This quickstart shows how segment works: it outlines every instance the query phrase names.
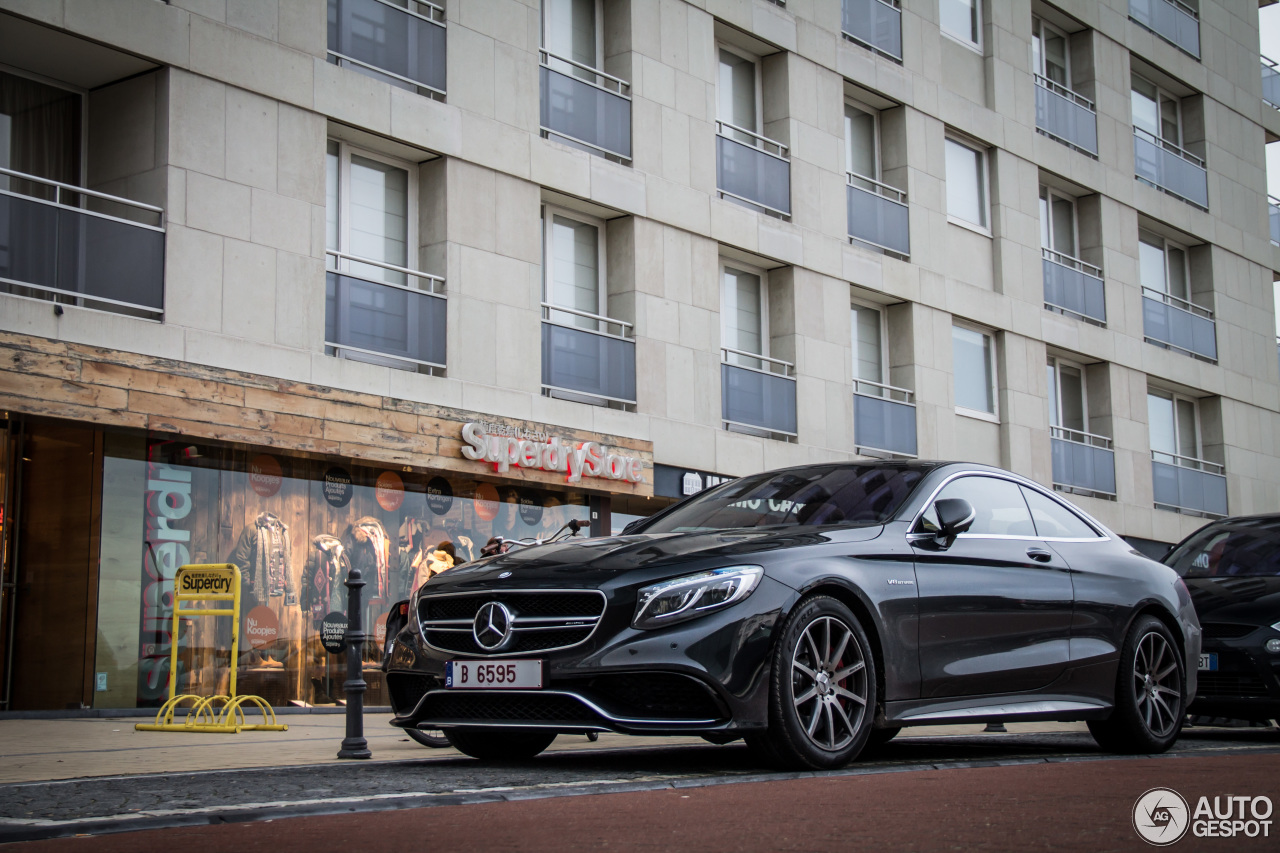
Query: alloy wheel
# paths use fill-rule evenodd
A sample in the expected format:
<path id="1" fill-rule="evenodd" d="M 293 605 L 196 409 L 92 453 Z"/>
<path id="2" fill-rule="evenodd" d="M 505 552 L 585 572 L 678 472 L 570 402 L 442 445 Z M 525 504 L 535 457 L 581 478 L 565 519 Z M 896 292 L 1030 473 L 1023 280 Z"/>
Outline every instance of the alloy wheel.
<path id="1" fill-rule="evenodd" d="M 799 636 L 791 656 L 792 699 L 798 717 L 809 741 L 823 750 L 838 751 L 853 741 L 867 711 L 868 689 L 865 652 L 849 626 L 833 616 L 823 616 L 812 621 Z"/>
<path id="2" fill-rule="evenodd" d="M 1166 737 L 1173 731 L 1178 721 L 1178 710 L 1181 704 L 1181 678 L 1176 654 L 1162 635 L 1150 630 L 1139 641 L 1134 662 L 1134 686 L 1136 697 L 1136 706 L 1149 731 L 1158 738 Z"/>

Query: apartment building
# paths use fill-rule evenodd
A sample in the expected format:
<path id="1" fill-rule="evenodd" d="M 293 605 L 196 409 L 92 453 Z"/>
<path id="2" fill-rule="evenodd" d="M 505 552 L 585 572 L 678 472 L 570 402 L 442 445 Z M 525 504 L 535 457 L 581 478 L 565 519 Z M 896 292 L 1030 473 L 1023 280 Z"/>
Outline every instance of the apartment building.
<path id="1" fill-rule="evenodd" d="M 599 536 L 724 479 L 783 465 L 874 457 L 967 459 L 1006 467 L 1058 489 L 1138 546 L 1155 553 L 1214 517 L 1280 509 L 1280 388 L 1271 284 L 1280 270 L 1280 207 L 1265 191 L 1264 145 L 1280 139 L 1280 73 L 1259 57 L 1258 6 L 1221 0 L 229 0 L 0 0 L 0 408 L 6 431 L 1 463 L 0 710 L 148 707 L 165 697 L 175 643 L 180 691 L 206 694 L 225 687 L 230 655 L 213 619 L 171 622 L 174 570 L 183 563 L 237 562 L 246 597 L 239 687 L 279 705 L 332 705 L 343 675 L 319 642 L 324 617 L 343 610 L 347 568 L 361 567 L 372 626 L 422 577 L 441 542 L 470 560 L 489 537 L 544 535 L 577 518 Z M 370 641 L 370 705 L 385 701 Z"/>

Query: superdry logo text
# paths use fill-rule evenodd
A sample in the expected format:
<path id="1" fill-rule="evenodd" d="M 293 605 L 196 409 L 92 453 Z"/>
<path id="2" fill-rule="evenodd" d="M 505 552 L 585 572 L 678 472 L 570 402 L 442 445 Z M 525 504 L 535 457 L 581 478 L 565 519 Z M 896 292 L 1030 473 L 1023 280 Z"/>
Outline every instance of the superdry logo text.
<path id="1" fill-rule="evenodd" d="M 218 573 L 185 573 L 180 576 L 180 593 L 185 594 L 229 594 L 232 590 L 232 578 L 230 574 Z"/>

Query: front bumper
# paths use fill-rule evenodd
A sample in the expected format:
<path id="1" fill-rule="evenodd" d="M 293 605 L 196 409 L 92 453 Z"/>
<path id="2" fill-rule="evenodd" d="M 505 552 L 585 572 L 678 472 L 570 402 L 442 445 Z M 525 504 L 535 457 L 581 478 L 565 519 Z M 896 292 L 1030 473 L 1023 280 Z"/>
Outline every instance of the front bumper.
<path id="1" fill-rule="evenodd" d="M 1266 640 L 1275 637 L 1274 632 L 1260 628 L 1248 636 L 1236 639 L 1205 638 L 1202 653 L 1217 655 L 1218 668 L 1214 670 L 1200 670 L 1197 695 L 1189 708 L 1190 714 L 1235 717 L 1242 719 L 1274 719 L 1280 716 L 1280 655 L 1266 652 L 1264 645 Z"/>
<path id="2" fill-rule="evenodd" d="M 502 727 L 548 728 L 563 732 L 603 731 L 654 735 L 752 731 L 767 728 L 768 660 L 775 628 L 798 594 L 788 587 L 765 576 L 750 597 L 722 611 L 658 630 L 635 630 L 630 625 L 635 603 L 624 596 L 610 596 L 598 629 L 582 644 L 556 651 L 477 658 L 430 647 L 418 629 L 416 613 L 398 634 L 387 664 L 387 683 L 395 716 L 391 724 L 405 728 Z M 498 661 L 504 658 L 537 658 L 546 661 L 543 690 L 464 690 L 444 688 L 444 662 L 461 659 Z"/>

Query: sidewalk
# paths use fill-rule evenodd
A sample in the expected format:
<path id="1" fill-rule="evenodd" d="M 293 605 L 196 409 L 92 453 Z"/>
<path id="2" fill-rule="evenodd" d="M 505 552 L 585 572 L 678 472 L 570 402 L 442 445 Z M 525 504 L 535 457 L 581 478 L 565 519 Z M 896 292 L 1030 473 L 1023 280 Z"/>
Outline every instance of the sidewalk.
<path id="1" fill-rule="evenodd" d="M 92 777 L 309 765 L 334 763 L 345 732 L 344 714 L 304 714 L 278 717 L 290 727 L 287 732 L 244 732 L 237 734 L 138 732 L 133 727 L 136 722 L 151 722 L 153 717 L 0 720 L 0 784 Z M 365 714 L 364 733 L 375 761 L 408 761 L 459 756 L 455 749 L 427 749 L 410 740 L 404 732 L 388 725 L 390 714 Z M 589 749 L 633 749 L 665 745 L 704 743 L 697 737 L 646 738 L 604 734 L 593 744 L 583 735 L 561 735 L 549 751 Z M 960 734 L 972 735 L 982 731 L 981 723 L 952 726 L 908 728 L 900 737 L 935 737 Z M 1084 724 L 1030 723 L 1007 725 L 1011 733 L 1083 731 Z"/>

